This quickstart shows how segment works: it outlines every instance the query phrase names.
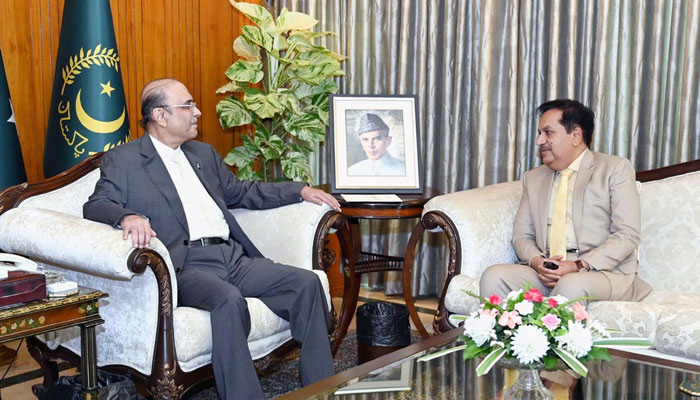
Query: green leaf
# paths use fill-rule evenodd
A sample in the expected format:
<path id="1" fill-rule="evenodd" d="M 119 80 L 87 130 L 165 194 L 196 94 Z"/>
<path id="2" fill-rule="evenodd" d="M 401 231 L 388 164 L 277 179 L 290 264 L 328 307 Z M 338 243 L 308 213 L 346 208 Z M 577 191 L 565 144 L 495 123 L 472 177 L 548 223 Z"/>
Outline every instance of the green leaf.
<path id="1" fill-rule="evenodd" d="M 312 183 L 312 178 L 308 158 L 303 154 L 295 152 L 288 152 L 281 158 L 281 164 L 284 175 L 294 181 Z"/>
<path id="2" fill-rule="evenodd" d="M 283 153 L 286 148 L 285 144 L 282 138 L 277 135 L 271 135 L 266 144 L 277 151 L 280 155 Z"/>
<path id="3" fill-rule="evenodd" d="M 244 167 L 239 168 L 237 173 L 237 177 L 242 180 L 262 180 L 262 175 L 258 172 L 254 170 L 253 171 L 252 164 Z"/>
<path id="4" fill-rule="evenodd" d="M 220 94 L 231 92 L 240 92 L 244 90 L 248 86 L 244 86 L 235 81 L 231 81 L 217 89 L 215 93 Z"/>
<path id="5" fill-rule="evenodd" d="M 241 2 L 237 2 L 233 0 L 230 0 L 230 3 L 237 9 L 246 16 L 258 26 L 265 29 L 269 29 L 275 26 L 274 20 L 271 14 L 263 7 L 259 5 L 250 3 Z"/>
<path id="6" fill-rule="evenodd" d="M 618 346 L 641 347 L 652 347 L 653 343 L 646 338 L 626 337 L 619 337 L 621 338 L 616 338 L 598 339 L 593 341 L 593 346 L 604 347 Z"/>
<path id="7" fill-rule="evenodd" d="M 285 145 L 283 141 L 280 137 L 276 135 L 272 135 L 269 140 L 265 141 L 260 144 L 260 149 L 264 157 L 265 161 L 281 159 L 280 158 L 285 149 Z"/>
<path id="8" fill-rule="evenodd" d="M 261 61 L 257 61 L 237 60 L 234 64 L 229 67 L 226 72 L 226 76 L 233 81 L 253 83 L 257 83 L 264 77 L 264 73 L 262 70 L 263 65 Z"/>
<path id="9" fill-rule="evenodd" d="M 296 96 L 291 90 L 284 88 L 278 90 L 278 94 L 280 103 L 283 104 L 286 109 L 290 112 L 294 114 L 301 114 L 301 110 L 299 101 Z"/>
<path id="10" fill-rule="evenodd" d="M 611 360 L 609 353 L 606 348 L 601 347 L 593 346 L 590 351 L 588 355 L 589 356 L 594 359 L 597 359 L 609 361 Z"/>
<path id="11" fill-rule="evenodd" d="M 465 345 L 460 345 L 454 347 L 427 354 L 418 358 L 417 361 L 422 362 L 431 360 L 463 349 L 467 346 Z"/>
<path id="12" fill-rule="evenodd" d="M 556 354 L 574 371 L 580 375 L 585 377 L 587 374 L 587 369 L 584 364 L 579 361 L 575 356 L 566 350 L 559 348 L 552 348 Z"/>
<path id="13" fill-rule="evenodd" d="M 548 353 L 543 356 L 543 362 L 546 368 L 549 369 L 553 369 L 557 364 L 559 359 L 557 356 L 553 355 L 548 352 Z"/>
<path id="14" fill-rule="evenodd" d="M 320 84 L 316 85 L 310 85 L 306 83 L 301 83 L 294 88 L 294 92 L 298 99 L 301 99 L 322 94 L 333 94 L 337 93 L 338 89 L 337 85 L 333 79 L 329 77 L 323 80 Z"/>
<path id="15" fill-rule="evenodd" d="M 277 28 L 279 31 L 300 30 L 306 30 L 310 29 L 318 23 L 318 21 L 312 17 L 306 14 L 298 12 L 289 12 L 286 7 L 281 10 L 279 17 L 277 19 Z"/>
<path id="16" fill-rule="evenodd" d="M 243 143 L 243 145 L 248 152 L 257 156 L 258 154 L 262 154 L 258 143 L 255 142 L 250 136 L 246 135 L 241 135 L 240 137 Z"/>
<path id="17" fill-rule="evenodd" d="M 268 52 L 272 52 L 273 50 L 274 41 L 273 36 L 257 27 L 247 25 L 242 28 L 241 34 L 247 41 L 263 48 Z"/>
<path id="18" fill-rule="evenodd" d="M 310 147 L 300 143 L 291 143 L 287 145 L 290 147 L 289 148 L 293 151 L 302 153 L 306 155 L 307 155 L 315 150 L 314 149 Z"/>
<path id="19" fill-rule="evenodd" d="M 237 37 L 234 41 L 233 46 L 234 51 L 240 56 L 247 60 L 254 61 L 259 60 L 260 56 L 260 51 L 258 47 L 254 44 L 245 39 L 243 35 Z"/>
<path id="20" fill-rule="evenodd" d="M 506 353 L 506 348 L 498 348 L 487 355 L 481 363 L 477 366 L 476 370 L 477 376 L 481 376 L 489 372 L 493 365 L 503 357 Z"/>
<path id="21" fill-rule="evenodd" d="M 478 346 L 477 346 L 474 341 L 470 339 L 468 342 L 467 346 L 465 349 L 463 356 L 465 359 L 469 359 L 477 357 L 487 352 Z"/>
<path id="22" fill-rule="evenodd" d="M 312 106 L 316 109 L 320 119 L 323 121 L 324 125 L 329 126 L 329 98 L 327 94 L 323 93 L 312 97 Z"/>
<path id="23" fill-rule="evenodd" d="M 247 90 L 244 96 L 244 101 L 248 109 L 254 112 L 261 119 L 269 118 L 284 111 L 284 106 L 279 99 L 277 93 L 271 93 L 267 95 L 260 93 L 249 94 Z"/>
<path id="24" fill-rule="evenodd" d="M 311 113 L 307 113 L 298 116 L 293 115 L 284 120 L 283 124 L 285 129 L 291 134 L 301 139 L 314 143 L 323 142 L 325 138 L 325 126 L 318 116 Z"/>
<path id="25" fill-rule="evenodd" d="M 251 116 L 241 101 L 232 96 L 228 96 L 220 101 L 216 106 L 216 110 L 220 124 L 224 129 L 249 124 L 252 120 Z"/>
<path id="26" fill-rule="evenodd" d="M 224 161 L 227 165 L 236 166 L 240 168 L 254 164 L 255 154 L 253 154 L 247 149 L 243 146 L 238 146 L 234 148 L 225 156 Z"/>

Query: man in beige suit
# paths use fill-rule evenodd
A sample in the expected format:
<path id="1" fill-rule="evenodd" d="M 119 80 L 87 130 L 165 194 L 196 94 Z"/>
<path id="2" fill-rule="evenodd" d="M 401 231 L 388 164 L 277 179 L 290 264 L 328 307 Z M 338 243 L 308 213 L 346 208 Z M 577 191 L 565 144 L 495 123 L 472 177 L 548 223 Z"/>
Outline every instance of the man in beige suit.
<path id="1" fill-rule="evenodd" d="M 523 193 L 514 224 L 513 246 L 522 264 L 502 264 L 489 267 L 480 279 L 480 292 L 484 297 L 495 293 L 504 296 L 528 283 L 548 296 L 562 295 L 571 299 L 584 296 L 600 300 L 619 300 L 638 301 L 648 294 L 652 287 L 637 277 L 637 249 L 640 239 L 640 203 L 635 181 L 635 172 L 630 162 L 626 159 L 589 150 L 594 126 L 594 112 L 575 100 L 554 100 L 543 104 L 537 109 L 540 118 L 536 143 L 540 148 L 543 165 L 526 172 L 523 179 Z"/>

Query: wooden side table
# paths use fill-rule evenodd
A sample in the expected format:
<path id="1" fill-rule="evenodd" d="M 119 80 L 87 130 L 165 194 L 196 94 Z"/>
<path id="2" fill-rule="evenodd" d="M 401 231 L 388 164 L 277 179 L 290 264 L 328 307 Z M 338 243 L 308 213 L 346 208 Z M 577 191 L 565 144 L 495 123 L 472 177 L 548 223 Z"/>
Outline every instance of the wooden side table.
<path id="1" fill-rule="evenodd" d="M 99 315 L 98 299 L 108 297 L 108 294 L 81 286 L 79 294 L 59 299 L 48 299 L 6 307 L 0 309 L 0 343 L 23 338 L 28 338 L 28 346 L 33 357 L 43 365 L 31 348 L 29 340 L 39 340 L 32 337 L 42 333 L 50 332 L 73 326 L 79 326 L 81 334 L 81 375 L 83 386 L 83 394 L 86 399 L 97 399 L 97 379 L 95 327 L 105 322 Z M 58 377 L 58 369 L 54 362 L 53 368 L 42 368 L 44 376 L 43 387 L 33 387 L 34 394 L 40 398 L 44 398 L 52 384 Z"/>
<path id="2" fill-rule="evenodd" d="M 403 201 L 399 203 L 371 202 L 347 202 L 339 195 L 335 195 L 341 205 L 342 213 L 348 220 L 348 226 L 338 231 L 344 266 L 343 270 L 344 280 L 343 302 L 340 314 L 340 326 L 337 331 L 333 352 L 337 351 L 346 333 L 355 311 L 359 294 L 361 275 L 365 273 L 391 271 L 403 271 L 404 297 L 411 318 L 422 336 L 427 337 L 428 333 L 423 326 L 416 311 L 410 285 L 410 271 L 404 271 L 404 256 L 390 256 L 362 251 L 360 220 L 365 219 L 399 219 L 420 218 L 422 213 L 424 204 L 433 197 L 442 194 L 435 188 L 426 188 L 422 194 L 412 194 L 398 195 Z"/>

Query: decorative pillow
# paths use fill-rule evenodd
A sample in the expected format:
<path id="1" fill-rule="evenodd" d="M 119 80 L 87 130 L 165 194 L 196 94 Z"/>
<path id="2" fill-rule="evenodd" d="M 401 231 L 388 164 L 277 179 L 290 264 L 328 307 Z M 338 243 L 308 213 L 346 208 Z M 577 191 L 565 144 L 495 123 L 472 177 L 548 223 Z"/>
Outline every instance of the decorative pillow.
<path id="1" fill-rule="evenodd" d="M 456 275 L 451 281 L 445 297 L 445 308 L 451 313 L 455 313 L 464 315 L 468 315 L 477 309 L 480 303 L 480 301 L 476 298 L 472 297 L 464 292 L 468 290 L 474 293 L 479 293 L 479 279 L 474 278 L 464 275 Z"/>
<path id="2" fill-rule="evenodd" d="M 700 359 L 700 321 L 697 317 L 697 311 L 689 307 L 681 310 L 675 309 L 660 315 L 656 336 L 654 342 L 656 349 L 662 352 L 686 357 L 696 359 Z"/>
<path id="3" fill-rule="evenodd" d="M 652 341 L 656 331 L 656 326 L 658 314 L 660 308 L 637 302 L 613 301 L 598 301 L 589 303 L 587 309 L 593 318 L 601 322 L 607 328 L 622 330 L 624 336 L 641 337 L 648 338 Z"/>
<path id="4" fill-rule="evenodd" d="M 643 183 L 640 196 L 642 223 L 639 256 L 640 265 L 639 270 L 640 277 L 651 284 L 656 289 L 686 293 L 700 293 L 700 276 L 697 272 L 698 260 L 700 260 L 700 248 L 697 244 L 697 240 L 700 236 L 700 172 L 695 172 L 660 180 Z"/>

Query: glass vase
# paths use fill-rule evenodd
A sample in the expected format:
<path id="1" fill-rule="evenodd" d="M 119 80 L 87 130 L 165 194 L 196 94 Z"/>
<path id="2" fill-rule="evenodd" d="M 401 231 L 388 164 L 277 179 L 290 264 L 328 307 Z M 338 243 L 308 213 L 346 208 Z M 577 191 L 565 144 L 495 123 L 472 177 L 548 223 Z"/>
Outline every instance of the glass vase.
<path id="1" fill-rule="evenodd" d="M 552 400 L 553 396 L 552 392 L 545 388 L 540 378 L 538 369 L 521 368 L 518 372 L 518 378 L 512 386 L 504 391 L 504 399 L 509 400 Z"/>

